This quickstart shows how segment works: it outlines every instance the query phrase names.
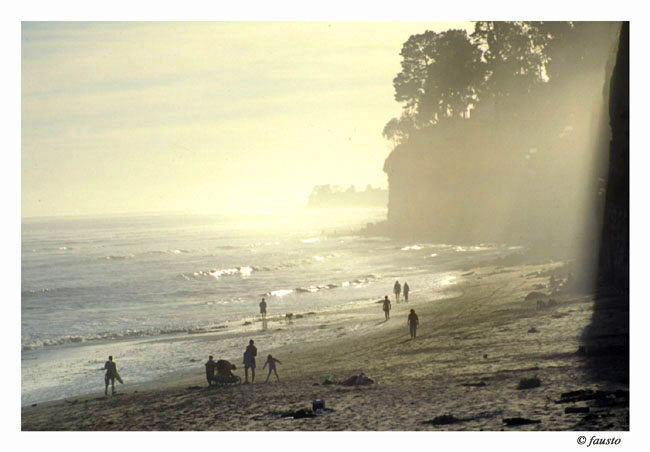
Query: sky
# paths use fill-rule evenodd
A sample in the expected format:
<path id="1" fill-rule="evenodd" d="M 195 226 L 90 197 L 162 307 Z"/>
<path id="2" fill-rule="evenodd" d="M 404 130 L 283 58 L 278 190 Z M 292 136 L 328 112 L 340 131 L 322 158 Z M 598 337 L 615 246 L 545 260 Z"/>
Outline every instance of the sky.
<path id="1" fill-rule="evenodd" d="M 390 150 L 390 143 L 381 136 L 385 123 L 402 112 L 394 97 L 392 81 L 400 70 L 400 47 L 413 34 L 472 26 L 470 22 L 21 22 L 21 165 L 22 217 L 168 212 L 213 214 L 228 211 L 262 211 L 304 205 L 315 184 L 388 186 L 382 165 Z"/>

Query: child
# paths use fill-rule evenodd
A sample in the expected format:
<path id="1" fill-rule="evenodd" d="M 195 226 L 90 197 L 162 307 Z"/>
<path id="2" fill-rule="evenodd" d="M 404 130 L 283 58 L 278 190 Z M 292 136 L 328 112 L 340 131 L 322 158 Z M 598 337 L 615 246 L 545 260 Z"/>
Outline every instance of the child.
<path id="1" fill-rule="evenodd" d="M 269 382 L 268 381 L 272 371 L 275 375 L 278 381 L 279 381 L 279 377 L 276 368 L 276 363 L 282 364 L 279 359 L 274 358 L 269 354 L 265 363 L 263 367 L 263 370 L 267 365 L 268 363 L 269 367 L 269 372 L 268 374 L 265 382 Z"/>

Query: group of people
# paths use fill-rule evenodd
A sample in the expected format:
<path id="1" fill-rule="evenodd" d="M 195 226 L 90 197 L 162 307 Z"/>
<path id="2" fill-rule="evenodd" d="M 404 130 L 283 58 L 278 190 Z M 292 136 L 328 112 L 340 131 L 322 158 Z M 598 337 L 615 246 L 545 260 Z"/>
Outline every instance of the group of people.
<path id="1" fill-rule="evenodd" d="M 416 339 L 417 329 L 419 325 L 419 319 L 414 309 L 411 309 L 407 320 L 407 324 L 409 325 L 410 334 L 412 339 Z M 408 294 L 410 290 L 408 283 L 404 282 L 404 287 L 402 288 L 399 282 L 396 280 L 394 287 L 394 293 L 396 297 L 397 302 L 399 302 L 399 296 L 403 289 L 404 296 L 405 301 L 408 303 Z M 382 304 L 382 308 L 384 312 L 386 321 L 390 319 L 390 311 L 392 308 L 391 302 L 386 294 Z"/>
<path id="2" fill-rule="evenodd" d="M 248 384 L 248 369 L 251 369 L 251 383 L 254 383 L 255 379 L 255 371 L 256 365 L 255 358 L 257 355 L 257 349 L 254 344 L 254 341 L 251 339 L 245 351 L 243 360 L 245 368 L 245 380 L 244 384 Z M 277 380 L 279 381 L 276 364 L 282 364 L 280 360 L 269 354 L 263 368 L 264 369 L 269 365 L 269 370 L 265 382 L 269 380 L 271 373 L 275 374 Z"/>
<path id="3" fill-rule="evenodd" d="M 393 287 L 393 292 L 396 298 L 396 302 L 399 303 L 400 294 L 403 292 L 405 302 L 408 303 L 408 297 L 410 290 L 407 282 L 405 282 L 403 288 L 398 281 L 396 281 Z M 383 309 L 385 313 L 386 320 L 390 319 L 390 311 L 392 307 L 387 295 L 386 295 L 383 301 Z"/>
<path id="4" fill-rule="evenodd" d="M 396 299 L 396 302 L 399 303 L 400 301 L 400 295 L 403 291 L 405 302 L 408 303 L 408 298 L 410 289 L 407 282 L 405 282 L 403 288 L 400 284 L 399 281 L 396 281 L 393 287 L 393 291 L 395 295 Z"/>
<path id="5" fill-rule="evenodd" d="M 409 327 L 411 338 L 415 339 L 416 335 L 417 328 L 419 325 L 419 319 L 414 309 L 411 309 L 407 321 Z M 383 301 L 383 308 L 385 315 L 386 322 L 390 317 L 391 304 L 390 301 L 386 295 Z"/>
<path id="6" fill-rule="evenodd" d="M 230 382 L 234 376 L 231 371 L 236 369 L 236 366 L 225 360 L 219 360 L 215 362 L 211 354 L 208 360 L 205 364 L 206 370 L 206 377 L 209 385 L 219 381 Z M 255 382 L 255 376 L 257 349 L 254 344 L 254 340 L 251 339 L 245 350 L 243 357 L 243 362 L 245 373 L 245 380 L 242 384 L 249 384 L 249 368 L 251 372 L 251 383 Z M 269 372 L 265 381 L 267 383 L 273 372 L 279 382 L 279 377 L 276 364 L 282 364 L 280 360 L 269 354 L 263 368 L 269 367 Z"/>
<path id="7" fill-rule="evenodd" d="M 210 355 L 208 360 L 205 364 L 207 381 L 209 385 L 221 381 L 229 382 L 236 378 L 232 372 L 237 369 L 235 365 L 226 360 L 214 361 L 214 356 Z M 243 356 L 243 362 L 245 374 L 245 380 L 243 384 L 249 384 L 249 368 L 251 373 L 251 383 L 255 382 L 255 376 L 257 349 L 251 338 Z M 112 394 L 115 394 L 115 380 L 122 381 L 112 356 L 109 356 L 102 370 L 106 370 L 105 379 L 105 395 L 108 395 L 108 387 L 112 384 Z M 273 372 L 279 382 L 276 364 L 282 364 L 280 360 L 269 354 L 263 368 L 269 367 L 266 383 L 269 379 Z M 407 321 L 412 339 L 415 339 L 419 322 L 417 314 L 411 308 Z M 402 292 L 406 303 L 408 303 L 408 296 L 410 289 L 405 281 L 403 288 L 397 280 L 393 288 L 397 303 Z M 391 302 L 386 294 L 382 305 L 386 320 L 390 319 Z M 267 303 L 263 297 L 259 305 L 262 318 L 266 319 L 267 309 Z"/>

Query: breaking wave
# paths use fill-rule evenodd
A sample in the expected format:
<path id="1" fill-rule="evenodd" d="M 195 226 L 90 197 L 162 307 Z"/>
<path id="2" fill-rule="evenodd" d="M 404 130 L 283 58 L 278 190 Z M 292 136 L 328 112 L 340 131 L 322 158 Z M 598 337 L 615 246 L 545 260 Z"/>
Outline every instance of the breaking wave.
<path id="1" fill-rule="evenodd" d="M 292 293 L 302 294 L 319 292 L 325 290 L 335 289 L 341 287 L 359 286 L 367 284 L 379 279 L 380 277 L 373 274 L 369 274 L 351 281 L 345 281 L 338 283 L 333 283 L 312 285 L 305 287 L 300 287 L 293 289 L 280 289 L 261 294 L 261 296 L 274 297 L 272 296 L 282 297 Z"/>
<path id="2" fill-rule="evenodd" d="M 139 329 L 129 329 L 119 332 L 102 332 L 90 335 L 70 335 L 47 339 L 32 339 L 25 342 L 22 346 L 22 350 L 25 351 L 47 347 L 83 343 L 93 341 L 110 340 L 156 336 L 170 334 L 195 334 L 198 332 L 209 332 L 225 328 L 225 325 L 199 326 L 184 327 L 153 328 Z"/>

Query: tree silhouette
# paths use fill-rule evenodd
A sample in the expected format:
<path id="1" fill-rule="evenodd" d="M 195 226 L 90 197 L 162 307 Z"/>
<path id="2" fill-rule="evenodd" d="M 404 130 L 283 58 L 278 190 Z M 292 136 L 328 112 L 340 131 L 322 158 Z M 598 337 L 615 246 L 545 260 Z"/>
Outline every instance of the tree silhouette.
<path id="1" fill-rule="evenodd" d="M 472 42 L 465 30 L 451 30 L 440 33 L 429 31 L 411 37 L 404 43 L 401 53 L 403 59 L 401 64 L 402 70 L 394 79 L 395 99 L 404 104 L 404 113 L 400 119 L 393 118 L 385 127 L 384 134 L 388 138 L 401 140 L 409 135 L 410 129 L 425 127 L 437 123 L 444 118 L 457 117 L 468 118 L 469 109 L 478 99 L 478 92 L 485 77 L 485 65 L 481 58 L 481 51 L 477 45 Z"/>
<path id="2" fill-rule="evenodd" d="M 607 141 L 606 118 L 601 114 L 606 77 L 612 70 L 605 68 L 618 27 L 616 23 L 526 22 L 477 22 L 470 37 L 465 31 L 451 30 L 441 33 L 429 31 L 411 36 L 401 50 L 401 70 L 394 79 L 395 98 L 403 107 L 402 115 L 387 122 L 382 133 L 395 146 L 383 165 L 389 179 L 390 192 L 387 227 L 399 234 L 412 232 L 458 240 L 485 240 L 524 237 L 535 243 L 548 243 L 553 237 L 558 245 L 576 243 L 580 229 L 586 198 L 601 188 L 603 175 L 596 170 L 602 157 L 601 144 Z"/>
<path id="3" fill-rule="evenodd" d="M 589 49 L 606 47 L 601 43 L 611 40 L 612 24 L 603 22 L 511 22 L 477 21 L 471 37 L 463 30 L 450 30 L 439 33 L 431 31 L 413 35 L 403 44 L 401 70 L 394 79 L 395 99 L 402 104 L 404 110 L 400 118 L 392 118 L 383 128 L 383 135 L 395 145 L 405 142 L 418 130 L 440 123 L 443 119 L 454 118 L 468 119 L 471 111 L 481 116 L 492 115 L 494 120 L 510 122 L 513 130 L 530 121 L 530 111 L 521 110 L 522 103 L 540 106 L 532 114 L 544 119 L 560 100 L 553 97 L 552 83 L 567 85 L 567 80 L 578 74 L 589 74 L 600 67 L 602 55 Z M 564 118 L 572 112 L 559 113 L 555 126 L 561 130 L 570 125 Z M 576 91 L 589 85 L 576 83 Z"/>

